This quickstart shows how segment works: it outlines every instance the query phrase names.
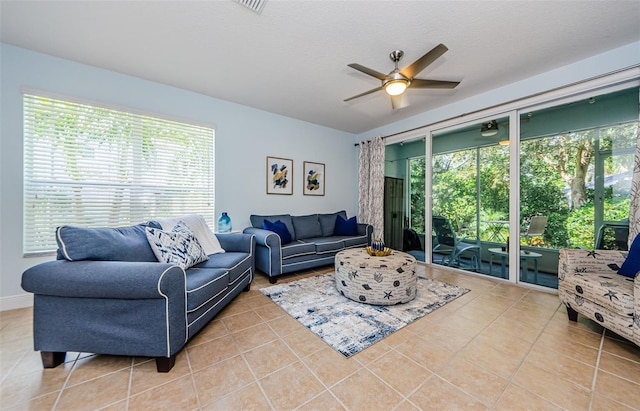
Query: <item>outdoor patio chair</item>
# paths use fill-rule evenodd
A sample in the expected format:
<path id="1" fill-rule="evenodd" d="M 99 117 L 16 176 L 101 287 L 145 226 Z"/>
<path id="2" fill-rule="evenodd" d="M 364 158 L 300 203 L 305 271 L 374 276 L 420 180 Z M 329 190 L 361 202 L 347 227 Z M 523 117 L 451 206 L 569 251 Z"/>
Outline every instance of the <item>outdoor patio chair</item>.
<path id="1" fill-rule="evenodd" d="M 628 251 L 629 221 L 622 221 L 605 221 L 600 228 L 596 240 L 596 249 L 617 250 Z"/>
<path id="2" fill-rule="evenodd" d="M 533 237 L 542 236 L 545 232 L 548 219 L 548 216 L 534 216 L 530 218 L 529 225 L 526 231 L 522 233 L 522 236 L 526 238 L 529 246 Z"/>
<path id="3" fill-rule="evenodd" d="M 467 243 L 462 241 L 467 237 L 460 238 L 456 235 L 450 222 L 446 217 L 438 216 L 432 216 L 432 227 L 435 234 L 435 243 L 431 252 L 443 255 L 440 264 L 448 266 L 452 266 L 467 269 L 474 271 L 480 271 L 480 245 Z M 461 258 L 464 253 L 467 259 Z"/>
<path id="4" fill-rule="evenodd" d="M 403 231 L 403 251 L 413 256 L 417 260 L 425 262 L 425 252 L 420 237 L 416 231 L 410 228 L 405 228 Z"/>

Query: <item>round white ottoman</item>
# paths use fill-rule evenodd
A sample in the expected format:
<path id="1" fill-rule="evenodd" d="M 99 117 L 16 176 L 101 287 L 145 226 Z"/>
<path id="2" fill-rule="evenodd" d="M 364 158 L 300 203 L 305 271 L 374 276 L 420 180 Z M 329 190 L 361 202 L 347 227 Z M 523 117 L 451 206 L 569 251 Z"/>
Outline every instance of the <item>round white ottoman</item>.
<path id="1" fill-rule="evenodd" d="M 364 248 L 354 248 L 341 251 L 335 256 L 335 279 L 337 289 L 346 297 L 355 301 L 375 305 L 391 305 L 408 302 L 414 299 L 416 294 L 417 276 L 415 271 L 416 259 L 411 255 L 395 250 L 388 256 L 382 257 L 370 256 Z"/>

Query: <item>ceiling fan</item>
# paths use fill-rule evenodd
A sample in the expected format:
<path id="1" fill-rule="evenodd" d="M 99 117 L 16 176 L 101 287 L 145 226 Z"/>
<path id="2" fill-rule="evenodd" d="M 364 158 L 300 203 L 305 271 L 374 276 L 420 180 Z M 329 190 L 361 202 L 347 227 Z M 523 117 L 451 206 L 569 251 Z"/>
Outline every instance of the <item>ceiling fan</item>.
<path id="1" fill-rule="evenodd" d="M 404 55 L 403 50 L 394 50 L 389 55 L 390 59 L 395 63 L 395 69 L 387 75 L 371 69 L 356 63 L 348 64 L 348 66 L 368 75 L 376 78 L 382 82 L 381 86 L 375 88 L 344 100 L 346 102 L 384 89 L 390 97 L 393 109 L 402 108 L 406 106 L 403 100 L 403 94 L 407 88 L 455 88 L 460 82 L 420 79 L 414 77 L 446 52 L 448 48 L 442 44 L 440 44 L 411 64 L 401 69 L 398 68 L 398 63 Z"/>

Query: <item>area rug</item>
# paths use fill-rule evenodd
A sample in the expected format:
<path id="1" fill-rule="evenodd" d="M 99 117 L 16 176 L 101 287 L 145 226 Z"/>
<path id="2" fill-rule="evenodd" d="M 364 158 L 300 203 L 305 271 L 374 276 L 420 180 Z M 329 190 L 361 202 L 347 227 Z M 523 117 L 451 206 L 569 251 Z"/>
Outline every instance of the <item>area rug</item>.
<path id="1" fill-rule="evenodd" d="M 303 279 L 293 282 L 268 287 L 260 290 L 289 314 L 317 335 L 326 343 L 345 356 L 349 357 L 418 319 L 452 301 L 470 290 L 423 277 L 418 277 L 417 295 L 415 299 L 407 303 L 389 306 L 378 306 L 358 303 L 347 298 L 340 294 L 335 285 L 334 274 L 330 273 Z"/>

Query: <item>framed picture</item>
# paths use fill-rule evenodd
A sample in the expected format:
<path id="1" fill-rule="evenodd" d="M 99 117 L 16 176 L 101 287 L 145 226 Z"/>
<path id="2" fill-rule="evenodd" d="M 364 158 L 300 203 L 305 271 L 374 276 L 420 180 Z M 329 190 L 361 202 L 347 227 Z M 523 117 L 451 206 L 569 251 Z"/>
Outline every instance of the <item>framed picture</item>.
<path id="1" fill-rule="evenodd" d="M 268 156 L 266 160 L 266 190 L 267 194 L 272 194 L 293 195 L 293 190 L 292 178 L 293 176 L 293 160 L 275 157 L 270 157 Z"/>
<path id="2" fill-rule="evenodd" d="M 325 196 L 325 164 L 305 161 L 304 163 L 303 172 L 304 185 L 303 194 L 308 195 Z"/>

